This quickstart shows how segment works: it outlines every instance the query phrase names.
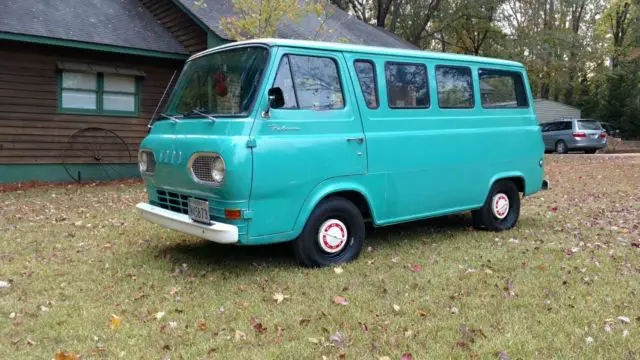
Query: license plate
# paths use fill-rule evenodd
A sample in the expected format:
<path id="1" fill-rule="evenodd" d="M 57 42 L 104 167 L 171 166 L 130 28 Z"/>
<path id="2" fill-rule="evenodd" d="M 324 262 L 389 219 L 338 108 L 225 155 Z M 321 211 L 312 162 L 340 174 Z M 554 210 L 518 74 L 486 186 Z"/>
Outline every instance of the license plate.
<path id="1" fill-rule="evenodd" d="M 194 221 L 201 223 L 209 224 L 211 223 L 209 213 L 209 208 L 208 201 L 201 200 L 190 198 L 188 206 L 188 214 L 190 218 Z"/>
<path id="2" fill-rule="evenodd" d="M 594 134 L 590 135 L 591 138 L 594 139 L 598 138 L 598 134 Z"/>

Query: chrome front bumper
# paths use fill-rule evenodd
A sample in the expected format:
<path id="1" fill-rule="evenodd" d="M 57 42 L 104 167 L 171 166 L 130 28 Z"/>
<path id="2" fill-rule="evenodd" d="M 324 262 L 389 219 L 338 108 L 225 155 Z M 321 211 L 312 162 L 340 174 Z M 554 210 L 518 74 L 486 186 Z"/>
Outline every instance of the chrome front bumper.
<path id="1" fill-rule="evenodd" d="M 150 222 L 161 225 L 167 228 L 206 239 L 213 242 L 224 244 L 232 244 L 238 242 L 238 228 L 233 225 L 218 222 L 214 222 L 210 225 L 200 224 L 190 219 L 188 215 L 178 213 L 145 203 L 139 203 L 135 206 L 140 212 L 141 216 Z"/>

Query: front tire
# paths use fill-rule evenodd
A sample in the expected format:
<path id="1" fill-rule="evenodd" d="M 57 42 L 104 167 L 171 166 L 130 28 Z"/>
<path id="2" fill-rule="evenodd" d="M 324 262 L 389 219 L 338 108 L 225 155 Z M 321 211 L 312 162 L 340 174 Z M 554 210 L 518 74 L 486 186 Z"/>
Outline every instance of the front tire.
<path id="1" fill-rule="evenodd" d="M 503 231 L 513 228 L 516 224 L 519 217 L 520 209 L 520 195 L 517 186 L 511 181 L 507 180 L 503 180 L 497 182 L 492 186 L 483 206 L 479 209 L 472 212 L 474 228 L 485 229 L 492 231 Z"/>
<path id="2" fill-rule="evenodd" d="M 334 197 L 324 200 L 318 204 L 309 217 L 301 234 L 293 243 L 293 251 L 299 263 L 307 267 L 320 267 L 349 262 L 357 258 L 361 252 L 365 235 L 365 226 L 361 211 L 351 202 L 341 197 Z"/>

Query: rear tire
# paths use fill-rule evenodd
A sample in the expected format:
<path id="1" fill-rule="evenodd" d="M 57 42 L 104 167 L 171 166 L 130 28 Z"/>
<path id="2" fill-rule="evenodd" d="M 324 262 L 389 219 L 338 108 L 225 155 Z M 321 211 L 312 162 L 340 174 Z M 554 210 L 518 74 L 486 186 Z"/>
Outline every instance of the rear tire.
<path id="1" fill-rule="evenodd" d="M 568 148 L 566 144 L 563 140 L 559 140 L 561 141 L 556 142 L 555 147 L 555 152 L 559 154 L 567 154 L 568 152 Z"/>
<path id="2" fill-rule="evenodd" d="M 306 267 L 320 267 L 349 262 L 357 258 L 361 252 L 365 235 L 365 226 L 361 211 L 351 202 L 341 197 L 334 197 L 324 200 L 318 204 L 309 217 L 301 234 L 293 243 L 293 251 L 299 263 Z"/>
<path id="3" fill-rule="evenodd" d="M 472 212 L 474 227 L 478 229 L 486 229 L 492 231 L 503 231 L 513 228 L 516 224 L 519 217 L 520 209 L 520 195 L 517 186 L 511 181 L 507 180 L 503 180 L 497 182 L 492 186 L 483 206 L 479 209 Z"/>

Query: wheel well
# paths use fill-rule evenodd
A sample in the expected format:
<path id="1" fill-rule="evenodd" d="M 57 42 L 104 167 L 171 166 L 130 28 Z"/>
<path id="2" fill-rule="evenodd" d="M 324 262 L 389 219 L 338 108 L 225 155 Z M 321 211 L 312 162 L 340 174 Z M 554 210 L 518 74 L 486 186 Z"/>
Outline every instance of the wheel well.
<path id="1" fill-rule="evenodd" d="M 372 217 L 371 211 L 367 199 L 359 192 L 350 190 L 352 191 L 341 191 L 332 193 L 327 195 L 323 200 L 328 198 L 335 197 L 341 197 L 346 199 L 352 202 L 360 211 L 364 219 L 371 219 Z"/>
<path id="2" fill-rule="evenodd" d="M 502 181 L 506 180 L 510 181 L 514 183 L 518 189 L 519 192 L 524 193 L 525 191 L 525 182 L 523 178 L 521 177 L 507 177 L 509 178 L 504 178 L 497 181 Z"/>

